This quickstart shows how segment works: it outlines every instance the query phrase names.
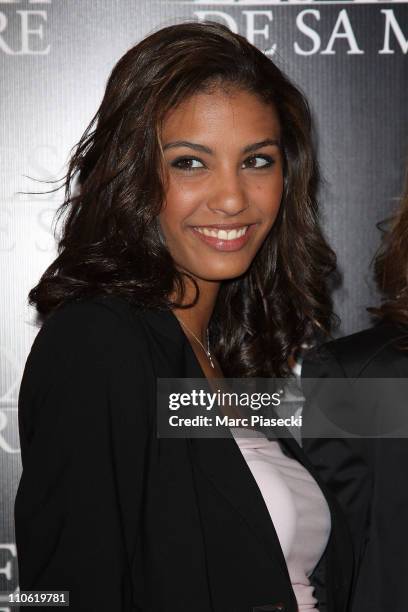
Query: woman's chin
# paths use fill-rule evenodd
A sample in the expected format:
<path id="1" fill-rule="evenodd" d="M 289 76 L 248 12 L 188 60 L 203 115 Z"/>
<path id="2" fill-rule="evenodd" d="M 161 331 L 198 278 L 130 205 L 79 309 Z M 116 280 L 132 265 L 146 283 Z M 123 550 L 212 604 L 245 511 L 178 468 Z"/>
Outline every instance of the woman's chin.
<path id="1" fill-rule="evenodd" d="M 207 266 L 205 270 L 196 270 L 193 272 L 189 272 L 195 277 L 203 281 L 210 282 L 220 282 L 234 279 L 239 277 L 243 275 L 248 269 L 250 264 L 242 266 L 236 266 L 226 267 L 221 269 L 219 268 L 209 269 Z"/>

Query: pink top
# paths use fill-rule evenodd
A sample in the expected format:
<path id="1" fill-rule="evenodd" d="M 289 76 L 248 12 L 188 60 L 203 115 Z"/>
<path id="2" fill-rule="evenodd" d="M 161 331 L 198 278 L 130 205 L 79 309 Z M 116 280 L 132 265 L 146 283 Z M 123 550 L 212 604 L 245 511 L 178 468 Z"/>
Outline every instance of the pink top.
<path id="1" fill-rule="evenodd" d="M 329 538 L 331 526 L 330 512 L 326 501 L 318 485 L 308 471 L 296 460 L 286 456 L 277 441 L 267 439 L 261 432 L 236 428 L 231 428 L 234 437 L 257 483 L 273 522 L 287 565 L 289 574 L 298 605 L 299 612 L 317 611 L 317 601 L 313 594 L 314 587 L 310 583 L 309 578 L 324 552 Z"/>

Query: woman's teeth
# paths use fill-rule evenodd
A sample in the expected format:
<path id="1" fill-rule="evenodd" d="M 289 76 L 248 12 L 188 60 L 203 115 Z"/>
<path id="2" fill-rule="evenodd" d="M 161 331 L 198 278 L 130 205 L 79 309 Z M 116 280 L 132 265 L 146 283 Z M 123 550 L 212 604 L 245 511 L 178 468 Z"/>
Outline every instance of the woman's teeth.
<path id="1" fill-rule="evenodd" d="M 221 240 L 233 240 L 239 238 L 245 234 L 249 226 L 244 226 L 244 227 L 237 229 L 226 230 L 210 228 L 200 227 L 195 227 L 196 230 L 204 235 L 220 239 Z"/>

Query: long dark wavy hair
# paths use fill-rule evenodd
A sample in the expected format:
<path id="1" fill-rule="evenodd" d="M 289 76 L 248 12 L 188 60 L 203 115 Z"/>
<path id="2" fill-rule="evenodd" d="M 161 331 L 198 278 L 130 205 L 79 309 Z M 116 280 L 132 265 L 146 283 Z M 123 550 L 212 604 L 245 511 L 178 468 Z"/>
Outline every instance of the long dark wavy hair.
<path id="1" fill-rule="evenodd" d="M 405 181 L 405 188 L 398 211 L 388 223 L 388 227 L 385 231 L 381 246 L 375 258 L 374 268 L 377 285 L 383 296 L 381 305 L 377 308 L 369 308 L 370 312 L 382 320 L 387 320 L 397 324 L 408 325 L 408 168 L 407 166 Z"/>
<path id="2" fill-rule="evenodd" d="M 183 301 L 185 277 L 177 268 L 160 234 L 157 217 L 165 198 L 165 182 L 161 174 L 160 128 L 167 112 L 191 95 L 216 84 L 230 85 L 249 92 L 275 107 L 280 120 L 284 161 L 284 192 L 279 216 L 247 272 L 240 277 L 222 282 L 210 324 L 210 335 L 215 353 L 226 376 L 243 377 L 283 376 L 289 373 L 288 358 L 318 330 L 329 331 L 334 319 L 327 281 L 335 268 L 335 255 L 326 242 L 319 225 L 316 195 L 318 172 L 312 144 L 312 128 L 309 107 L 303 95 L 269 58 L 245 39 L 219 23 L 208 22 L 187 22 L 164 28 L 150 35 L 128 51 L 118 62 L 110 75 L 101 105 L 73 152 L 64 178 L 65 200 L 57 211 L 57 221 L 65 214 L 61 236 L 58 242 L 58 255 L 29 294 L 29 303 L 35 305 L 40 316 L 45 317 L 67 301 L 81 299 L 97 294 L 116 294 L 144 308 L 171 309 Z M 171 301 L 170 294 L 175 290 L 179 301 Z"/>

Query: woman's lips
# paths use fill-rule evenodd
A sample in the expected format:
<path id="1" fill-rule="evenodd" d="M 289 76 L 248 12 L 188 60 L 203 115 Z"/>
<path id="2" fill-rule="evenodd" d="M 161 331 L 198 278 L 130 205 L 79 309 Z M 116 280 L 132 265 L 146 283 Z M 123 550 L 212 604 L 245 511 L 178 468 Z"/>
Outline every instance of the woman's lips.
<path id="1" fill-rule="evenodd" d="M 235 228 L 238 232 L 241 228 L 247 227 L 246 231 L 243 235 L 236 238 L 228 239 L 223 237 L 206 235 L 201 232 L 195 227 L 191 227 L 192 230 L 197 237 L 216 250 L 221 251 L 236 251 L 242 248 L 247 243 L 257 224 L 254 223 L 247 226 L 243 226 Z M 214 228 L 209 227 L 208 230 L 213 230 Z M 218 232 L 222 228 L 217 228 Z M 229 229 L 225 230 L 226 231 L 232 231 Z"/>

